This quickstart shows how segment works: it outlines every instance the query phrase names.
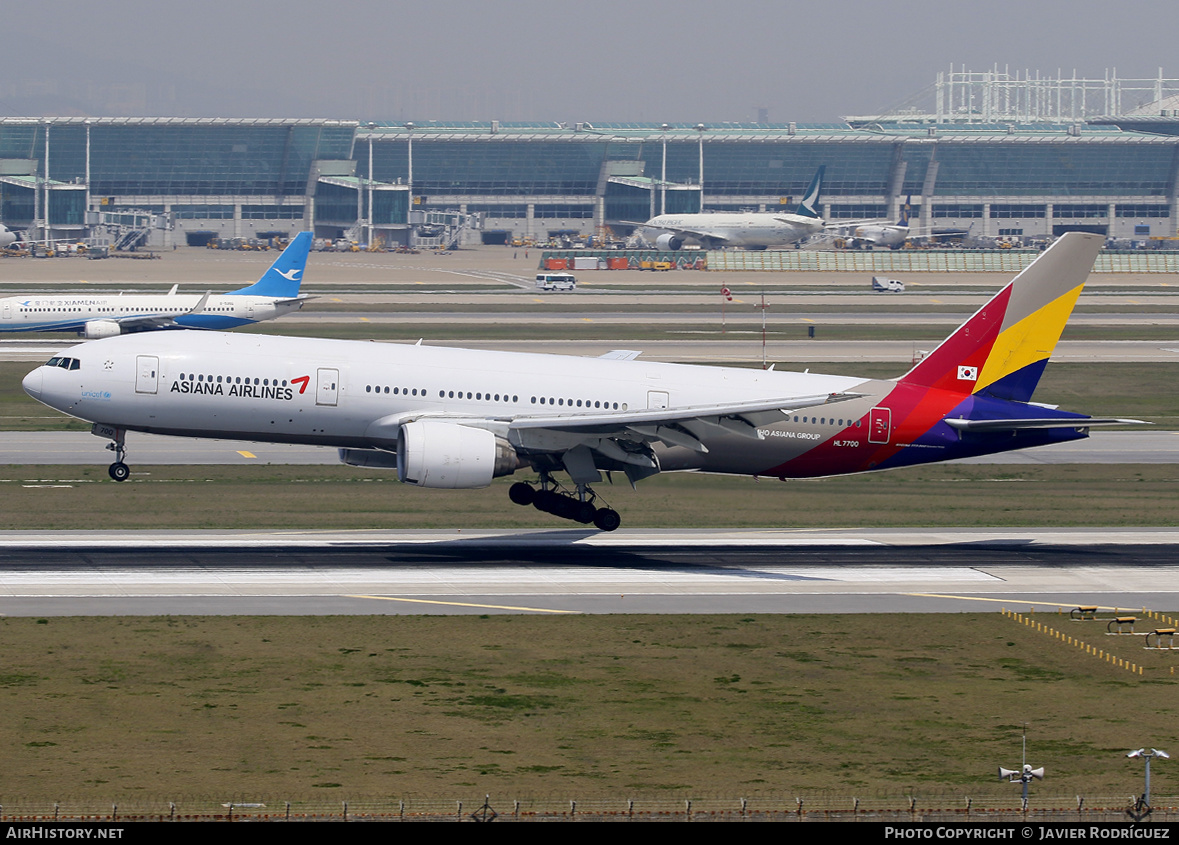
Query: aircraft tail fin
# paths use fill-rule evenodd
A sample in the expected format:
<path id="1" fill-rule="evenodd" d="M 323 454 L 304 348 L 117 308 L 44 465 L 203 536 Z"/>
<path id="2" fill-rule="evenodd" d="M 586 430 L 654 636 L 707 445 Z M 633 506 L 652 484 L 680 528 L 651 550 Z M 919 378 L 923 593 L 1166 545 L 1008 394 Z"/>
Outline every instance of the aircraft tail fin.
<path id="1" fill-rule="evenodd" d="M 825 169 L 825 165 L 821 165 L 816 172 L 802 198 L 795 213 L 801 216 L 820 219 L 821 215 L 818 210 L 818 206 Z"/>
<path id="2" fill-rule="evenodd" d="M 966 395 L 983 393 L 1001 399 L 1028 402 L 1057 343 L 1105 239 L 1095 234 L 1075 232 L 1065 234 L 901 379 L 899 382 L 956 392 Z"/>
<path id="3" fill-rule="evenodd" d="M 296 235 L 258 282 L 231 292 L 227 295 L 244 295 L 283 298 L 294 298 L 298 296 L 312 240 L 312 232 L 306 231 Z"/>
<path id="4" fill-rule="evenodd" d="M 903 227 L 910 225 L 911 209 L 911 198 L 910 196 L 902 206 L 898 225 Z"/>

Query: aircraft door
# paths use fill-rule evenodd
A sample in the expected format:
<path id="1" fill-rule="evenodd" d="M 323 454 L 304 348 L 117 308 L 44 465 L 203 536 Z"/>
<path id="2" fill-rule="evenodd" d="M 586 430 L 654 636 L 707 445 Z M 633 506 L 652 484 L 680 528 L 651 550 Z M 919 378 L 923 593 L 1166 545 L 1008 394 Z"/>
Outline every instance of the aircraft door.
<path id="1" fill-rule="evenodd" d="M 144 394 L 157 394 L 159 359 L 155 356 L 139 355 L 136 359 L 136 392 Z"/>
<path id="2" fill-rule="evenodd" d="M 891 430 L 891 410 L 883 407 L 872 408 L 869 414 L 869 422 L 868 443 L 887 444 L 890 438 Z"/>
<path id="3" fill-rule="evenodd" d="M 648 409 L 659 410 L 666 409 L 670 406 L 669 393 L 665 391 L 648 390 Z"/>
<path id="4" fill-rule="evenodd" d="M 339 370 L 332 368 L 318 368 L 317 373 L 317 385 L 316 404 L 322 406 L 337 406 L 338 392 Z"/>
<path id="5" fill-rule="evenodd" d="M 3 320 L 6 321 L 10 320 L 11 316 L 11 303 L 5 301 L 3 308 Z"/>

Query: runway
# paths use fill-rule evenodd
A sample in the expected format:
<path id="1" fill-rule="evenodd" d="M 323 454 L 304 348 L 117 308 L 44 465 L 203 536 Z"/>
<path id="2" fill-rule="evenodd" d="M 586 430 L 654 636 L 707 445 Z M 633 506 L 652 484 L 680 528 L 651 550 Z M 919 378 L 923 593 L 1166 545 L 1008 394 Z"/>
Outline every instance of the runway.
<path id="1" fill-rule="evenodd" d="M 352 532 L 5 532 L 0 535 L 0 614 L 11 616 L 209 614 L 327 614 L 808 613 L 989 612 L 1002 608 L 1064 613 L 1078 605 L 1167 611 L 1179 607 L 1179 529 L 1075 530 L 846 530 L 634 531 L 611 534 L 578 530 L 520 532 L 468 531 Z"/>

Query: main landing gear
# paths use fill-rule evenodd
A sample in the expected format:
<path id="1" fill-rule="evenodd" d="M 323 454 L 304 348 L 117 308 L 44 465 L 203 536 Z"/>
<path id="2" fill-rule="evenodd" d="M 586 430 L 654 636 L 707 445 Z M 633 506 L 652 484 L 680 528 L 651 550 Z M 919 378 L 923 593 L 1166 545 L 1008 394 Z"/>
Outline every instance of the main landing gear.
<path id="1" fill-rule="evenodd" d="M 125 431 L 119 428 L 113 438 L 113 442 L 107 444 L 106 449 L 115 452 L 116 461 L 108 467 L 108 473 L 111 479 L 117 482 L 126 481 L 130 474 L 130 469 L 124 461 L 126 455 L 125 442 Z"/>
<path id="2" fill-rule="evenodd" d="M 509 487 L 509 498 L 516 504 L 523 506 L 533 505 L 537 510 L 586 525 L 591 524 L 603 531 L 614 531 L 620 526 L 621 518 L 617 512 L 609 508 L 599 508 L 594 505 L 595 495 L 588 485 L 578 485 L 578 495 L 574 496 L 557 490 L 556 485 L 546 474 L 542 474 L 539 489 L 523 482 L 518 482 Z"/>

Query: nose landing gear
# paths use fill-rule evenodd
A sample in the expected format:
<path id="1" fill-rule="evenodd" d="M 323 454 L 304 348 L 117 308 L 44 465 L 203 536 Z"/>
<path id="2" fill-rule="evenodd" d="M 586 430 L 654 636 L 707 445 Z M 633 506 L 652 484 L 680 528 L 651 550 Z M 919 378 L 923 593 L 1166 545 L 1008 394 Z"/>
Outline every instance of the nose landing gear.
<path id="1" fill-rule="evenodd" d="M 126 455 L 125 440 L 125 430 L 121 429 L 103 430 L 103 434 L 110 436 L 113 442 L 107 444 L 106 449 L 115 453 L 115 462 L 108 467 L 108 473 L 111 479 L 117 482 L 125 481 L 130 476 L 130 469 L 124 461 Z"/>
<path id="2" fill-rule="evenodd" d="M 602 531 L 614 531 L 621 525 L 620 515 L 612 509 L 595 507 L 596 494 L 586 485 L 579 484 L 577 497 L 558 490 L 556 485 L 547 474 L 542 474 L 539 489 L 523 482 L 518 482 L 509 487 L 509 498 L 514 503 L 523 506 L 531 505 L 538 510 L 585 525 L 592 524 Z"/>

